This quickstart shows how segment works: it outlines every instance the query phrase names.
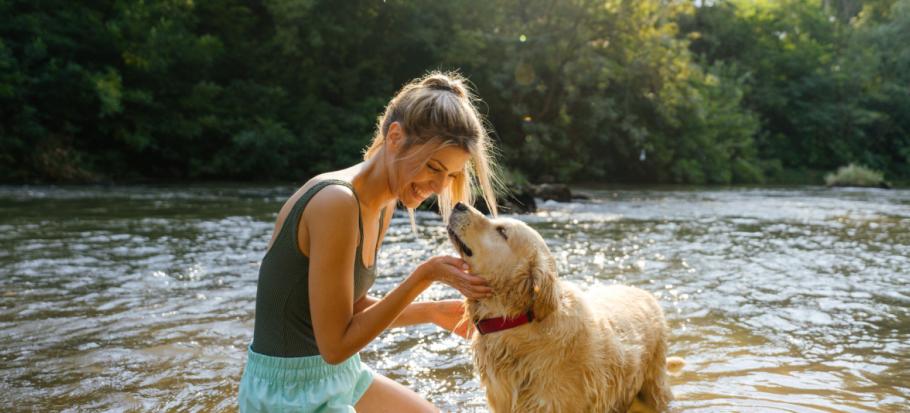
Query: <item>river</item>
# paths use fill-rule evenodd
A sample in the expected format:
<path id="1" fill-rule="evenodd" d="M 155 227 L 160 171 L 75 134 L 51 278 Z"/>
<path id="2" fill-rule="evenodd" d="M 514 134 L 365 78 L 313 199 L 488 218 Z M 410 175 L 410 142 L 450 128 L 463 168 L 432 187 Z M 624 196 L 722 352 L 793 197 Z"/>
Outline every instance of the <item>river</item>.
<path id="1" fill-rule="evenodd" d="M 579 189 L 593 198 L 571 203 L 544 202 L 536 214 L 517 216 L 541 232 L 557 258 L 561 278 L 580 284 L 621 283 L 642 287 L 659 297 L 671 326 L 670 354 L 687 359 L 684 373 L 672 379 L 676 412 L 764 411 L 817 412 L 910 412 L 910 190 L 832 189 L 818 187 L 712 188 L 621 188 Z M 80 412 L 95 411 L 235 411 L 237 386 L 253 331 L 257 271 L 281 204 L 296 188 L 289 186 L 195 185 L 110 187 L 0 186 L 0 411 Z M 483 393 L 472 371 L 468 343 L 430 325 L 387 331 L 363 351 L 363 358 L 373 369 L 411 387 L 446 411 L 485 412 Z M 374 296 L 386 293 L 422 260 L 436 254 L 454 254 L 437 215 L 418 213 L 418 234 L 412 234 L 406 215 L 396 214 L 380 254 Z M 435 285 L 419 299 L 456 298 L 453 290 Z"/>

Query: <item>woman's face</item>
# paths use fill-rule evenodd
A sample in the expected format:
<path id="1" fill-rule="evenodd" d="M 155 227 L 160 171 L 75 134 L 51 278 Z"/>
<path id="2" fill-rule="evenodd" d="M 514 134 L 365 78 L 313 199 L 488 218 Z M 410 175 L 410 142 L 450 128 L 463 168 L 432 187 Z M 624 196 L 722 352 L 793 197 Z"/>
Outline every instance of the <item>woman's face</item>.
<path id="1" fill-rule="evenodd" d="M 416 173 L 398 189 L 398 198 L 407 208 L 416 208 L 428 197 L 434 193 L 438 194 L 451 185 L 454 178 L 464 173 L 464 168 L 470 156 L 468 152 L 457 146 L 441 147 L 432 153 L 429 158 L 423 165 L 419 165 Z"/>

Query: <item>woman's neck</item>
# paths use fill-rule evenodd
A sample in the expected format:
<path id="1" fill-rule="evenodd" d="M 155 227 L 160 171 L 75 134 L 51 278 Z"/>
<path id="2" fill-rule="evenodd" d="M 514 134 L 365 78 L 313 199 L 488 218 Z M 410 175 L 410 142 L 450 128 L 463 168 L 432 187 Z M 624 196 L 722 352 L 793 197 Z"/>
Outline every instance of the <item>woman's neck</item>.
<path id="1" fill-rule="evenodd" d="M 363 207 L 376 211 L 396 200 L 396 196 L 391 189 L 390 179 L 387 166 L 384 160 L 384 152 L 381 150 L 371 158 L 354 166 L 359 168 L 352 177 L 351 183 Z"/>

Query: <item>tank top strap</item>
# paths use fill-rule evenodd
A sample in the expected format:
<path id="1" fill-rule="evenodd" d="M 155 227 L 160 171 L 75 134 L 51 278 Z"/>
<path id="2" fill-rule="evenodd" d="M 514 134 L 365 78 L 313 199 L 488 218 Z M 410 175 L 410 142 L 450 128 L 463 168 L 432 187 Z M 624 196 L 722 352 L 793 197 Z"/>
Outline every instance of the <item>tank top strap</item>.
<path id="1" fill-rule="evenodd" d="M 376 245 L 374 249 L 374 260 L 373 266 L 375 267 L 376 263 L 376 259 L 375 259 L 378 255 L 379 247 L 379 242 L 381 237 L 384 224 L 385 214 L 386 216 L 387 207 L 383 207 L 380 212 L 380 215 L 378 228 L 376 241 Z"/>
<path id="2" fill-rule="evenodd" d="M 311 187 L 296 201 L 289 214 L 282 225 L 278 238 L 280 238 L 287 233 L 293 236 L 296 245 L 297 230 L 303 211 L 310 200 L 317 193 L 324 188 L 331 185 L 339 185 L 344 186 L 350 189 L 354 195 L 357 202 L 358 213 L 359 240 L 357 249 L 358 253 L 362 248 L 364 238 L 362 217 L 361 212 L 359 198 L 353 187 L 349 182 L 338 179 L 327 179 L 316 183 Z M 289 224 L 292 225 L 290 231 L 288 231 Z"/>

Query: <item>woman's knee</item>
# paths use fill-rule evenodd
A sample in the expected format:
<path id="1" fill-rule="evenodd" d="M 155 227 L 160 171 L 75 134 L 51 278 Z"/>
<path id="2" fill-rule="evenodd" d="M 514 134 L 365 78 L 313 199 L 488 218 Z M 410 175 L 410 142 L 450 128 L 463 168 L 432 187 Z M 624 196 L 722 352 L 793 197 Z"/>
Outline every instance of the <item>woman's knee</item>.
<path id="1" fill-rule="evenodd" d="M 384 376 L 377 374 L 368 389 L 356 404 L 355 408 L 358 413 L 393 412 L 438 413 L 439 409 L 412 390 Z"/>

